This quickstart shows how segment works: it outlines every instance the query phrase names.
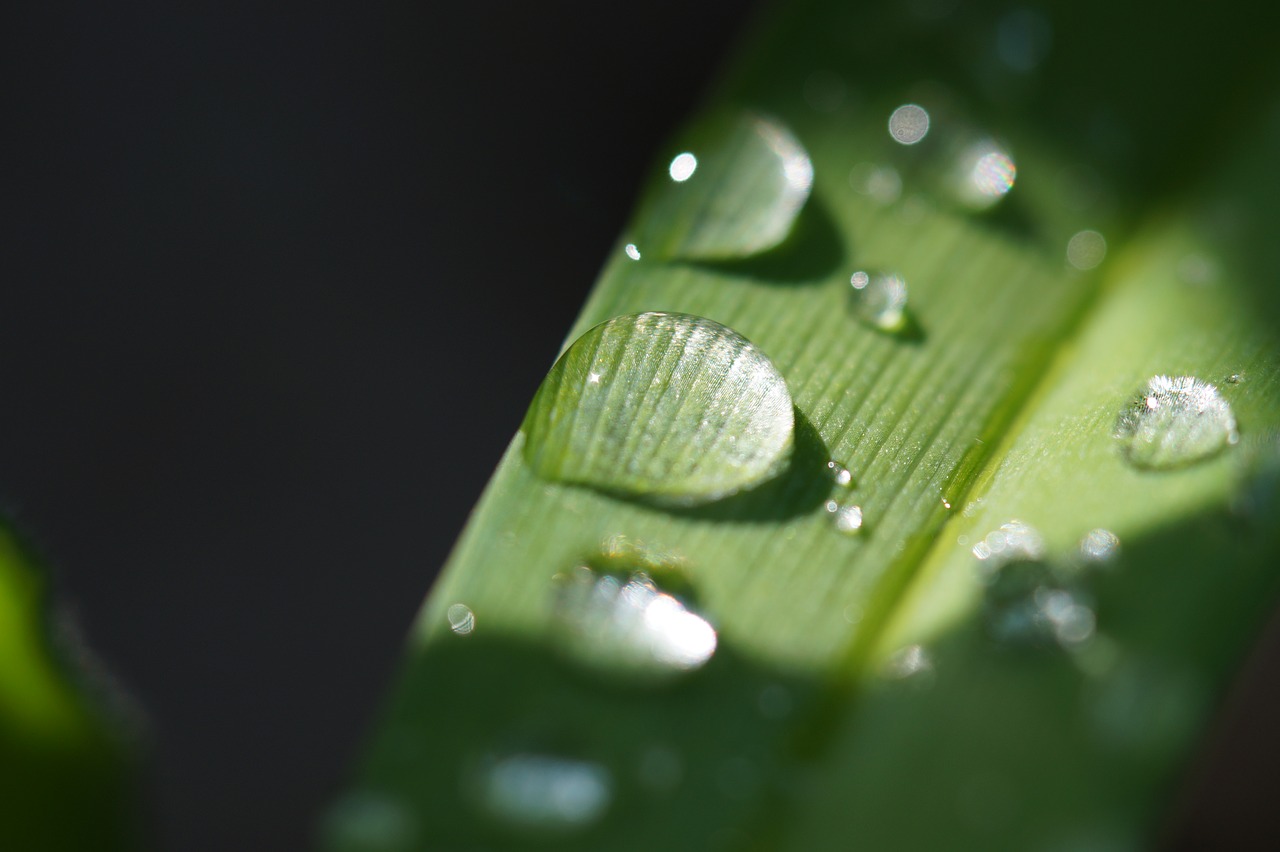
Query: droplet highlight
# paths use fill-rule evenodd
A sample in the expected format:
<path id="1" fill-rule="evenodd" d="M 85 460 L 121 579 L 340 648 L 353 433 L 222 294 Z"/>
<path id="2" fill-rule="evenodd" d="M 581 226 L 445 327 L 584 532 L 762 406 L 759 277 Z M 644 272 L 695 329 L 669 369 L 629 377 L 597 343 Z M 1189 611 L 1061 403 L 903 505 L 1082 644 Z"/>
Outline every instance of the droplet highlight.
<path id="1" fill-rule="evenodd" d="M 930 121 L 928 112 L 921 106 L 914 104 L 905 104 L 895 109 L 889 118 L 888 127 L 890 136 L 898 143 L 904 145 L 914 145 L 923 140 L 929 131 Z"/>
<path id="2" fill-rule="evenodd" d="M 628 243 L 625 247 L 625 253 L 631 260 L 636 261 L 641 260 L 641 253 L 638 248 L 634 243 Z"/>
<path id="3" fill-rule="evenodd" d="M 487 761 L 480 773 L 478 792 L 481 807 L 492 816 L 513 827 L 563 832 L 585 828 L 598 821 L 607 811 L 613 796 L 613 780 L 605 768 L 595 763 L 542 754 L 515 754 L 501 759 Z"/>
<path id="4" fill-rule="evenodd" d="M 522 426 L 525 460 L 537 475 L 551 480 L 583 485 L 663 504 L 687 505 L 719 499 L 765 481 L 777 474 L 791 457 L 795 410 L 785 381 L 764 353 L 736 332 L 711 320 L 687 315 L 650 312 L 614 318 L 587 331 L 557 361 L 540 388 Z"/>
<path id="5" fill-rule="evenodd" d="M 1116 421 L 1115 434 L 1125 459 L 1135 467 L 1154 470 L 1178 468 L 1212 457 L 1227 447 L 1238 443 L 1239 436 L 1233 410 L 1214 385 L 1189 376 L 1173 377 L 1159 375 L 1151 378 L 1145 387 L 1120 413 Z"/>
<path id="6" fill-rule="evenodd" d="M 853 309 L 857 317 L 865 323 L 881 330 L 893 332 L 902 330 L 906 324 L 906 309 L 908 297 L 907 283 L 903 277 L 892 272 L 856 271 L 850 278 Z"/>
<path id="7" fill-rule="evenodd" d="M 791 232 L 796 217 L 808 199 L 813 183 L 813 165 L 808 153 L 793 133 L 778 121 L 752 113 L 719 114 L 692 128 L 684 140 L 688 148 L 675 156 L 667 166 L 667 179 L 656 181 L 641 207 L 634 243 L 663 259 L 728 260 L 745 258 L 780 245 Z"/>
<path id="8" fill-rule="evenodd" d="M 959 156 L 952 182 L 956 199 L 964 206 L 974 210 L 983 210 L 995 205 L 1010 192 L 1016 182 L 1017 168 L 1009 152 L 992 140 L 985 139 L 965 147 Z"/>
<path id="9" fill-rule="evenodd" d="M 675 579 L 675 568 L 654 558 L 642 565 L 634 556 L 601 556 L 557 576 L 553 610 L 565 651 L 579 661 L 607 673 L 632 678 L 638 675 L 662 677 L 699 668 L 711 659 L 717 647 L 717 633 L 710 623 L 694 610 L 687 597 L 660 585 L 655 574 L 670 583 Z"/>
<path id="10" fill-rule="evenodd" d="M 850 488 L 853 483 L 853 476 L 851 471 L 840 462 L 835 460 L 827 461 L 827 467 L 828 473 L 835 485 L 842 488 Z"/>

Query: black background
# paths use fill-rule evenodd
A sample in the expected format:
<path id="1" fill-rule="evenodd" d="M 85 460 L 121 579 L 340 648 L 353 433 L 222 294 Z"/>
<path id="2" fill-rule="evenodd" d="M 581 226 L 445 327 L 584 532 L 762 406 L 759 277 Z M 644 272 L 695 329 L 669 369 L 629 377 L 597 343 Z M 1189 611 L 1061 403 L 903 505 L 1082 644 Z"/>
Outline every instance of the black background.
<path id="1" fill-rule="evenodd" d="M 395 4 L 289 8 L 256 4 L 30 4 L 0 28 L 0 64 L 7 93 L 0 317 L 0 505 L 45 555 L 92 644 L 143 709 L 151 743 L 148 820 L 162 849 L 301 849 L 322 804 L 339 787 L 392 669 L 407 627 L 614 241 L 656 146 L 690 110 L 746 18 L 740 4 L 659 2 L 633 4 Z M 1172 835 L 1175 847 L 1258 827 L 1239 815 L 1248 804 L 1265 813 L 1269 765 L 1256 745 L 1280 699 L 1265 669 L 1231 715 L 1239 732 L 1218 747 Z"/>

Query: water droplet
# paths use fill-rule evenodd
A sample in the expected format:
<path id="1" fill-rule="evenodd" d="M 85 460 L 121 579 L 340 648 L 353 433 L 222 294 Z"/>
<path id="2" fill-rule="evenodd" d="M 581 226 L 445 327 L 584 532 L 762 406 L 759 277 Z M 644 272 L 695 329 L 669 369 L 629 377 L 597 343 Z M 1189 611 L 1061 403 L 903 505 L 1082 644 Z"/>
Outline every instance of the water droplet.
<path id="1" fill-rule="evenodd" d="M 863 528 L 863 512 L 860 506 L 851 504 L 843 505 L 834 500 L 828 500 L 824 508 L 832 517 L 833 526 L 838 532 L 848 535 L 855 535 Z"/>
<path id="2" fill-rule="evenodd" d="M 827 461 L 827 469 L 835 485 L 844 488 L 852 488 L 853 478 L 851 471 L 841 463 L 835 460 Z"/>
<path id="3" fill-rule="evenodd" d="M 957 201 L 970 209 L 979 210 L 989 208 L 1007 195 L 1014 185 L 1017 173 L 1017 168 L 1010 154 L 997 143 L 989 139 L 984 139 L 964 147 L 956 161 L 955 173 L 952 179 L 953 192 Z"/>
<path id="4" fill-rule="evenodd" d="M 679 578 L 672 567 L 663 567 L 656 561 L 644 566 L 629 558 L 601 557 L 592 565 L 584 565 L 557 576 L 554 614 L 563 631 L 564 649 L 579 660 L 605 672 L 627 676 L 642 675 L 661 677 L 701 667 L 713 656 L 717 646 L 716 630 L 681 598 L 660 586 L 653 575 L 658 574 L 673 585 Z"/>
<path id="5" fill-rule="evenodd" d="M 446 615 L 450 628 L 455 634 L 463 636 L 471 634 L 475 630 L 476 621 L 473 611 L 465 605 L 460 603 L 454 603 L 447 608 Z"/>
<path id="6" fill-rule="evenodd" d="M 905 104 L 895 109 L 891 115 L 888 124 L 890 136 L 897 142 L 904 145 L 914 145 L 924 139 L 929 129 L 930 120 L 928 112 L 921 106 L 914 104 Z"/>
<path id="7" fill-rule="evenodd" d="M 851 169 L 848 180 L 851 188 L 860 194 L 868 196 L 881 205 L 888 205 L 897 200 L 902 192 L 902 180 L 896 169 L 890 166 L 864 162 L 856 165 Z"/>
<path id="8" fill-rule="evenodd" d="M 1052 26 L 1044 15 L 1034 10 L 1022 8 L 1010 11 L 1003 16 L 997 25 L 997 54 L 1002 62 L 1014 72 L 1028 73 L 1040 65 L 1047 55 L 1052 42 Z"/>
<path id="9" fill-rule="evenodd" d="M 637 261 L 641 259 L 641 254 L 636 245 L 632 243 L 628 243 L 625 247 L 625 252 L 630 259 Z"/>
<path id="10" fill-rule="evenodd" d="M 545 478 L 638 496 L 657 503 L 686 505 L 718 499 L 762 482 L 779 472 L 791 456 L 795 413 L 785 381 L 763 352 L 737 333 L 711 320 L 679 314 L 645 313 L 614 318 L 586 332 L 559 358 L 540 388 L 522 426 L 525 437 L 524 457 L 536 473 Z"/>
<path id="11" fill-rule="evenodd" d="M 687 149 L 673 158 L 666 171 L 670 179 L 657 182 L 643 202 L 634 243 L 657 257 L 697 260 L 730 260 L 748 257 L 780 245 L 789 235 L 797 215 L 809 197 L 813 181 L 813 166 L 808 154 L 793 134 L 778 121 L 749 113 L 719 114 L 692 128 L 686 138 Z"/>
<path id="12" fill-rule="evenodd" d="M 1071 237 L 1067 246 L 1066 255 L 1068 263 L 1074 268 L 1084 271 L 1090 270 L 1098 266 L 1105 257 L 1107 249 L 1105 238 L 1099 232 L 1092 230 L 1082 230 Z"/>
<path id="13" fill-rule="evenodd" d="M 1161 375 L 1150 378 L 1146 387 L 1120 412 L 1114 432 L 1125 458 L 1136 467 L 1147 469 L 1166 469 L 1184 466 L 1212 456 L 1238 441 L 1239 436 L 1231 407 L 1214 386 L 1193 377 L 1171 377 Z"/>
<path id="14" fill-rule="evenodd" d="M 585 828 L 603 816 L 612 799 L 612 780 L 606 768 L 594 763 L 538 754 L 516 754 L 501 759 L 488 761 L 480 773 L 478 793 L 481 806 L 493 816 L 515 827 L 559 831 Z"/>
<path id="15" fill-rule="evenodd" d="M 1081 540 L 1078 547 L 1081 557 L 1087 561 L 1100 563 L 1112 561 L 1119 554 L 1120 541 L 1116 534 L 1106 529 L 1098 528 L 1090 531 Z"/>
<path id="16" fill-rule="evenodd" d="M 981 575 L 987 587 L 984 602 L 984 617 L 988 633 L 999 641 L 1023 645 L 1059 645 L 1070 648 L 1085 642 L 1095 633 L 1096 620 L 1091 601 L 1081 588 L 1070 579 L 1043 562 L 1018 558 L 1001 563 L 994 571 L 984 570 Z"/>
<path id="17" fill-rule="evenodd" d="M 357 791 L 342 798 L 324 818 L 321 833 L 321 848 L 326 852 L 407 852 L 419 848 L 420 840 L 415 822 L 410 812 L 388 797 L 368 791 Z"/>
<path id="18" fill-rule="evenodd" d="M 1229 384 L 1235 385 L 1244 382 L 1244 374 L 1238 373 L 1234 373 L 1227 376 L 1224 381 Z"/>
<path id="19" fill-rule="evenodd" d="M 856 315 L 866 323 L 885 331 L 899 331 L 906 326 L 907 283 L 900 275 L 893 273 L 858 271 L 851 276 L 852 301 Z"/>

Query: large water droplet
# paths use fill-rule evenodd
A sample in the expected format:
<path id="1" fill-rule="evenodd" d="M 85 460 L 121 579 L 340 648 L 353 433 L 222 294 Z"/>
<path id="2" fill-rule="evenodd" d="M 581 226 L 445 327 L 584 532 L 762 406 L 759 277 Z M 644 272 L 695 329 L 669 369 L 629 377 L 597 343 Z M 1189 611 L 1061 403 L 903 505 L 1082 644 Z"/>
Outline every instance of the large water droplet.
<path id="1" fill-rule="evenodd" d="M 718 644 L 715 629 L 688 604 L 687 597 L 660 585 L 656 575 L 672 586 L 680 579 L 671 563 L 664 565 L 661 560 L 603 554 L 557 577 L 554 613 L 562 631 L 564 650 L 580 661 L 611 674 L 664 676 L 701 667 L 712 657 Z"/>
<path id="2" fill-rule="evenodd" d="M 796 216 L 809 197 L 813 181 L 813 166 L 808 154 L 793 134 L 778 121 L 750 113 L 715 116 L 692 129 L 684 141 L 688 147 L 668 163 L 666 179 L 659 180 L 643 203 L 635 243 L 660 257 L 705 260 L 728 260 L 750 256 L 781 244 L 790 232 Z"/>
<path id="3" fill-rule="evenodd" d="M 493 816 L 514 827 L 558 831 L 566 831 L 585 828 L 603 816 L 612 799 L 612 778 L 605 768 L 594 763 L 540 754 L 516 754 L 501 759 L 488 761 L 479 775 L 478 794 L 481 806 Z"/>
<path id="4" fill-rule="evenodd" d="M 1172 378 L 1161 375 L 1151 378 L 1144 389 L 1120 412 L 1114 432 L 1125 458 L 1136 467 L 1147 469 L 1166 469 L 1184 466 L 1209 457 L 1238 441 L 1239 436 L 1232 408 L 1213 385 L 1188 376 Z"/>
<path id="5" fill-rule="evenodd" d="M 906 309 L 908 294 L 906 281 L 897 273 L 858 271 L 852 275 L 850 280 L 853 306 L 855 314 L 866 323 L 885 331 L 898 331 L 904 328 L 906 321 Z"/>
<path id="6" fill-rule="evenodd" d="M 795 412 L 785 381 L 765 355 L 741 335 L 711 320 L 679 314 L 645 313 L 614 318 L 586 332 L 557 361 L 540 388 L 522 426 L 525 436 L 524 457 L 537 474 L 546 478 L 637 496 L 659 503 L 687 505 L 721 498 L 773 477 L 791 457 Z"/>

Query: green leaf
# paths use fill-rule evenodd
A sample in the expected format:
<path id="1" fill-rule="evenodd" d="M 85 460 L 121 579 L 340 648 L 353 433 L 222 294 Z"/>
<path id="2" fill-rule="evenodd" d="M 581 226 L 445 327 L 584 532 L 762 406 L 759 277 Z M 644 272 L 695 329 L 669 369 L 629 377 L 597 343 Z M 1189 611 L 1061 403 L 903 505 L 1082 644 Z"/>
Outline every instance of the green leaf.
<path id="1" fill-rule="evenodd" d="M 32 850 L 125 849 L 137 838 L 133 822 L 132 773 L 123 744 L 110 730 L 101 712 L 88 701 L 78 681 L 86 672 L 72 670 L 55 651 L 49 626 L 43 578 L 31 565 L 26 554 L 7 527 L 0 525 L 0 848 Z M 82 650 L 65 646 L 72 639 L 64 633 L 62 652 Z"/>
<path id="2" fill-rule="evenodd" d="M 947 4 L 862 8 L 821 2 L 781 5 L 761 26 L 713 97 L 710 115 L 770 116 L 808 152 L 813 187 L 777 246 L 750 242 L 778 188 L 778 163 L 708 142 L 696 168 L 715 179 L 675 181 L 668 167 L 706 132 L 702 123 L 662 152 L 641 206 L 568 338 L 571 344 L 499 467 L 414 629 L 403 670 L 351 792 L 325 825 L 330 849 L 468 848 L 1003 849 L 1132 848 L 1150 843 L 1219 700 L 1276 597 L 1280 553 L 1280 300 L 1275 291 L 1279 122 L 1263 35 L 1238 32 L 1228 13 L 1201 20 L 1164 7 L 1072 2 L 1043 13 Z M 705 317 L 748 339 L 779 371 L 795 408 L 794 453 L 780 475 L 722 499 L 684 507 L 633 498 L 662 490 L 666 474 L 612 480 L 609 473 L 654 459 L 673 472 L 714 439 L 641 397 L 603 423 L 567 374 L 602 322 L 654 310 Z M 714 656 L 662 678 L 642 676 L 634 662 L 662 647 L 646 619 L 653 601 L 716 628 Z M 904 322 L 879 322 L 864 290 L 892 274 L 907 301 Z M 700 233 L 750 250 L 702 254 L 677 247 Z M 1195 400 L 1172 396 L 1158 376 L 1197 378 Z M 597 429 L 551 424 L 547 412 L 580 410 Z M 914 129 L 889 124 L 905 104 L 929 114 Z M 665 355 L 620 347 L 657 377 Z M 1242 108 L 1258 120 L 1238 138 L 1205 130 L 1237 127 Z M 1155 398 L 1132 424 L 1134 398 L 1155 382 Z M 674 566 L 681 588 L 662 586 L 659 569 Z M 654 433 L 674 442 L 637 454 Z"/>

